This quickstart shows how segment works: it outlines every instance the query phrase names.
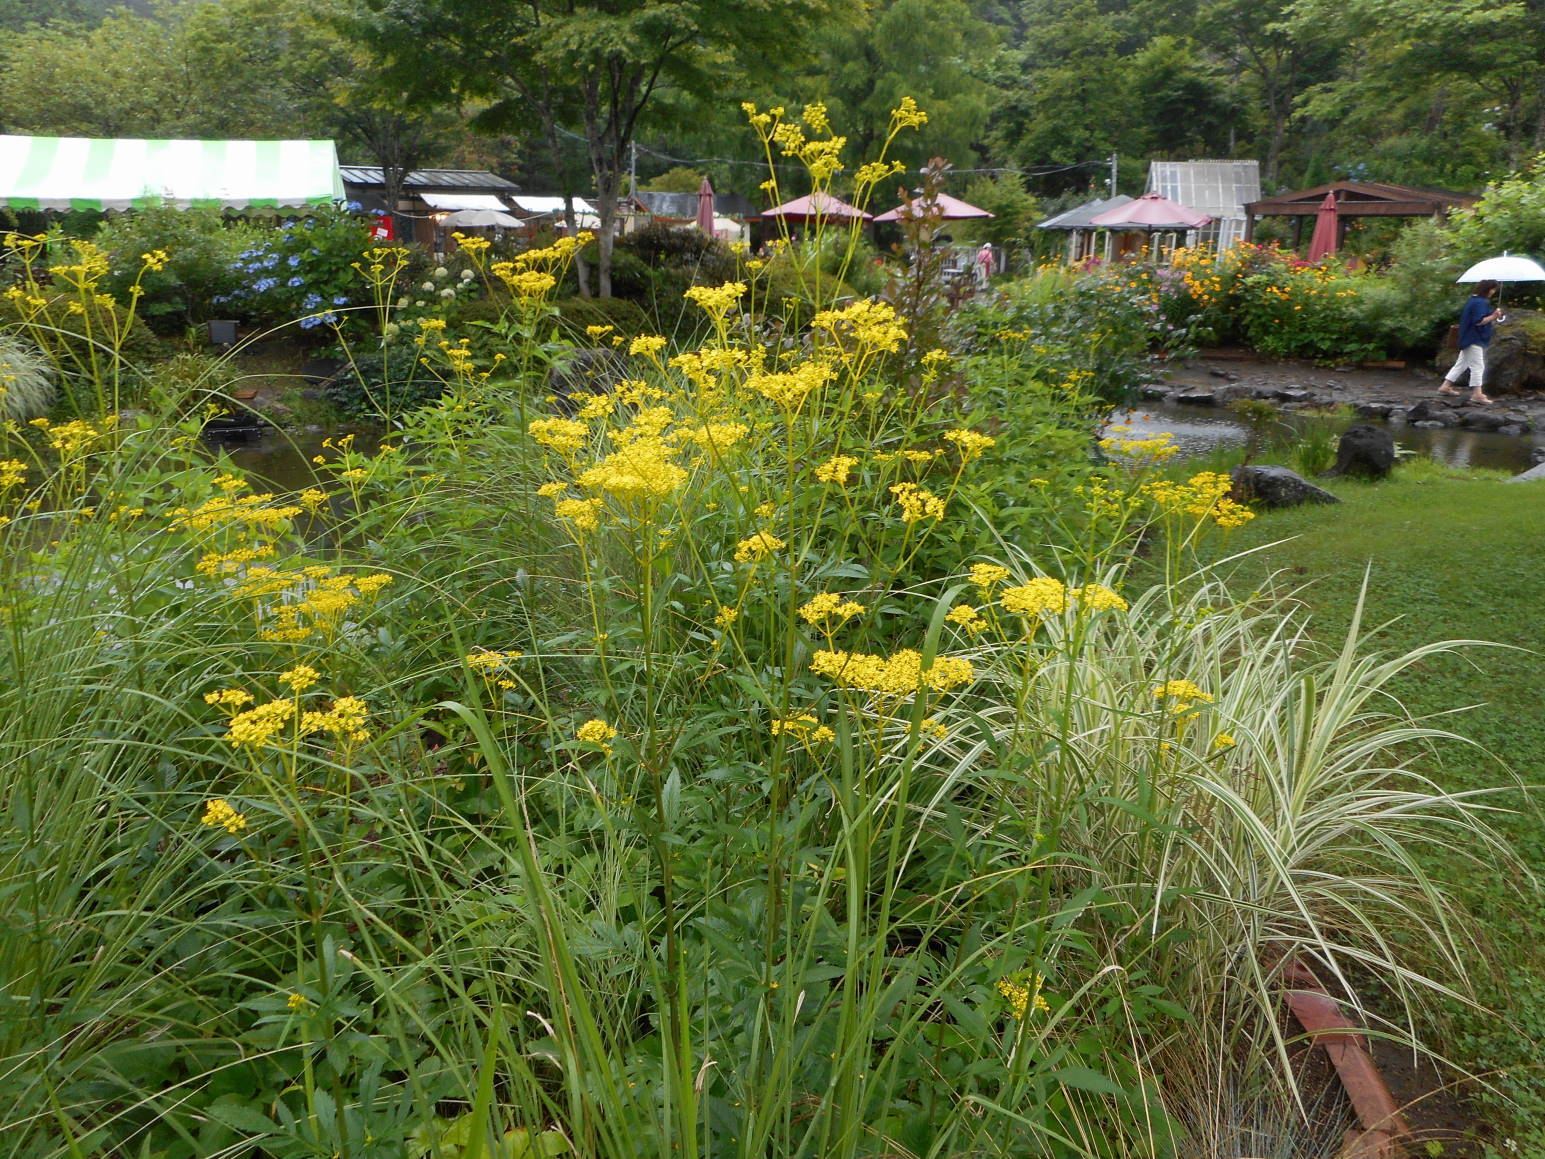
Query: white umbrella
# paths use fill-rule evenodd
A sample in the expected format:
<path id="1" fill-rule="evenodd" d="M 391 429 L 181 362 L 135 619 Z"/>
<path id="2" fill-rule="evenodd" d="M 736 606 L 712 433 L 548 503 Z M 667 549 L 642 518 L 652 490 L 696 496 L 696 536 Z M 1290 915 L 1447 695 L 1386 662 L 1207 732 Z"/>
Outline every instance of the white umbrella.
<path id="1" fill-rule="evenodd" d="M 1530 258 L 1503 253 L 1503 255 L 1486 259 L 1474 264 L 1456 279 L 1456 283 L 1476 282 L 1489 279 L 1501 282 L 1524 281 L 1545 281 L 1545 268 Z"/>
<path id="2" fill-rule="evenodd" d="M 520 226 L 521 222 L 510 214 L 490 209 L 465 209 L 451 213 L 443 219 L 442 224 L 450 227 L 473 228 L 484 228 L 493 227 L 512 228 Z M 1545 279 L 1545 271 L 1540 276 Z"/>

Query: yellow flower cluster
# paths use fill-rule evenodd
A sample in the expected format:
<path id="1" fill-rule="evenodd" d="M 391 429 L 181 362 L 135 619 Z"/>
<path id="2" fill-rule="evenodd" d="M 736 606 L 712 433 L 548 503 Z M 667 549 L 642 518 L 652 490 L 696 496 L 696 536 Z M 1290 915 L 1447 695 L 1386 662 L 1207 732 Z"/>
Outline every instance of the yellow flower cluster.
<path id="1" fill-rule="evenodd" d="M 893 484 L 889 489 L 901 508 L 903 521 L 910 524 L 925 519 L 940 520 L 945 512 L 946 502 L 941 498 L 911 482 Z"/>
<path id="2" fill-rule="evenodd" d="M 23 462 L 13 459 L 0 460 L 0 490 L 6 490 L 21 485 L 25 482 L 27 470 L 26 466 Z"/>
<path id="3" fill-rule="evenodd" d="M 947 441 L 954 443 L 961 454 L 963 462 L 970 462 L 996 444 L 996 439 L 967 429 L 957 429 L 945 432 L 943 438 Z"/>
<path id="4" fill-rule="evenodd" d="M 580 531 L 589 532 L 598 530 L 600 526 L 599 514 L 605 503 L 601 498 L 580 499 L 566 498 L 555 501 L 555 516 L 570 522 Z"/>
<path id="5" fill-rule="evenodd" d="M 502 669 L 509 663 L 522 657 L 523 653 L 519 651 L 498 651 L 486 650 L 467 654 L 464 658 L 465 663 L 477 673 L 487 675 Z"/>
<path id="6" fill-rule="evenodd" d="M 116 417 L 110 416 L 100 422 L 100 426 L 78 419 L 61 424 L 54 424 L 47 418 L 30 419 L 30 424 L 44 432 L 48 445 L 59 452 L 64 459 L 72 459 L 89 449 L 92 444 L 106 437 L 116 425 Z"/>
<path id="7" fill-rule="evenodd" d="M 909 696 L 924 688 L 942 692 L 966 683 L 975 677 L 971 662 L 960 657 L 936 656 L 930 665 L 924 667 L 920 652 L 907 648 L 888 657 L 865 653 L 817 650 L 809 667 L 812 671 L 831 680 L 839 686 L 891 696 Z"/>
<path id="8" fill-rule="evenodd" d="M 1167 460 L 1180 451 L 1169 432 L 1160 432 L 1150 436 L 1130 437 L 1130 428 L 1123 426 L 1111 426 L 1107 436 L 1098 442 L 1100 449 L 1108 454 L 1134 459 L 1144 459 L 1155 462 Z"/>
<path id="9" fill-rule="evenodd" d="M 836 455 L 815 468 L 815 476 L 818 481 L 839 486 L 845 486 L 851 473 L 858 461 L 854 456 Z"/>
<path id="10" fill-rule="evenodd" d="M 807 361 L 786 372 L 761 372 L 751 375 L 747 383 L 750 389 L 763 396 L 786 412 L 797 412 L 812 393 L 818 390 L 835 377 L 835 370 L 825 362 Z"/>
<path id="11" fill-rule="evenodd" d="M 673 461 L 677 449 L 658 436 L 640 435 L 576 476 L 576 483 L 583 488 L 604 492 L 623 500 L 664 497 L 675 491 L 687 481 L 688 472 Z"/>
<path id="12" fill-rule="evenodd" d="M 528 432 L 538 444 L 551 448 L 566 456 L 577 454 L 589 441 L 589 428 L 585 422 L 560 418 L 535 419 L 528 424 Z"/>
<path id="13" fill-rule="evenodd" d="M 744 422 L 709 422 L 690 427 L 679 428 L 674 434 L 679 441 L 693 444 L 716 453 L 722 453 L 746 438 L 750 432 L 750 427 Z"/>
<path id="14" fill-rule="evenodd" d="M 575 733 L 576 738 L 582 742 L 599 746 L 607 755 L 611 754 L 613 750 L 609 742 L 618 735 L 618 731 L 602 719 L 592 718 L 579 726 Z"/>
<path id="15" fill-rule="evenodd" d="M 315 685 L 320 679 L 319 673 L 309 665 L 298 665 L 293 668 L 280 673 L 278 677 L 278 683 L 290 688 L 294 693 L 298 694 Z"/>
<path id="16" fill-rule="evenodd" d="M 212 497 L 196 508 L 178 507 L 172 511 L 174 525 L 196 531 L 217 531 L 232 527 L 260 528 L 270 532 L 280 529 L 304 509 L 294 504 L 274 504 L 275 497 L 271 492 L 234 498 L 229 494 Z"/>
<path id="17" fill-rule="evenodd" d="M 815 596 L 799 607 L 797 614 L 813 627 L 834 619 L 840 624 L 853 617 L 864 614 L 867 610 L 865 606 L 832 593 L 822 593 Z"/>
<path id="18" fill-rule="evenodd" d="M 892 110 L 890 116 L 890 129 L 892 133 L 907 128 L 917 128 L 928 122 L 927 113 L 920 109 L 912 97 L 904 96 L 896 109 Z"/>
<path id="19" fill-rule="evenodd" d="M 1110 610 L 1123 611 L 1128 609 L 1128 603 L 1115 592 L 1106 586 L 1096 583 L 1091 583 L 1078 588 L 1070 589 L 1068 594 L 1079 601 L 1082 607 L 1092 611 Z"/>
<path id="20" fill-rule="evenodd" d="M 987 627 L 987 621 L 982 616 L 978 609 L 968 604 L 957 604 L 946 616 L 946 621 L 957 625 L 973 635 Z"/>
<path id="21" fill-rule="evenodd" d="M 1018 973 L 1001 979 L 995 984 L 998 992 L 1008 1003 L 1011 1012 L 1016 1021 L 1022 1021 L 1028 1012 L 1047 1013 L 1051 1009 L 1041 992 L 1044 980 L 1039 973 L 1028 976 Z"/>
<path id="22" fill-rule="evenodd" d="M 821 724 L 816 716 L 809 714 L 800 714 L 796 716 L 775 719 L 769 724 L 772 736 L 790 735 L 799 740 L 807 746 L 822 743 L 828 743 L 835 739 L 835 732 L 828 726 Z"/>
<path id="23" fill-rule="evenodd" d="M 238 689 L 227 689 L 205 694 L 205 702 L 220 707 L 230 714 L 226 738 L 233 748 L 262 749 L 293 725 L 296 739 L 327 732 L 349 745 L 368 740 L 370 733 L 364 727 L 369 708 L 362 699 L 352 696 L 338 697 L 326 711 L 300 709 L 301 694 L 321 678 L 310 666 L 301 665 L 280 674 L 278 681 L 291 689 L 293 695 L 256 705 L 244 711 L 235 711 L 253 700 L 250 694 Z"/>
<path id="24" fill-rule="evenodd" d="M 757 562 L 786 546 L 784 541 L 766 531 L 759 531 L 739 542 L 734 553 L 735 562 Z"/>
<path id="25" fill-rule="evenodd" d="M 1049 577 L 1037 577 L 1026 584 L 1003 589 L 1000 598 L 1000 603 L 1004 610 L 1011 613 L 1031 617 L 1039 617 L 1045 614 L 1061 614 L 1067 607 L 1067 590 L 1062 582 Z"/>
<path id="26" fill-rule="evenodd" d="M 1217 472 L 1200 472 L 1183 483 L 1167 480 L 1157 480 L 1144 485 L 1143 490 L 1166 515 L 1186 514 L 1202 519 L 1211 517 L 1218 526 L 1228 529 L 1239 527 L 1254 518 L 1254 513 L 1242 505 L 1225 497 L 1233 485 L 1229 475 Z"/>
<path id="27" fill-rule="evenodd" d="M 304 713 L 299 728 L 302 736 L 325 732 L 330 733 L 347 743 L 358 743 L 368 739 L 370 734 L 363 726 L 368 716 L 368 709 L 364 701 L 356 697 L 347 696 L 335 699 L 329 711 L 308 711 Z"/>
<path id="28" fill-rule="evenodd" d="M 231 590 L 232 598 L 253 602 L 254 613 L 260 624 L 259 636 L 268 641 L 297 642 L 317 633 L 330 640 L 343 625 L 345 614 L 362 602 L 374 598 L 393 578 L 388 574 L 336 575 L 330 567 L 315 565 L 298 569 L 280 570 L 265 567 L 249 568 Z"/>
<path id="29" fill-rule="evenodd" d="M 234 748 L 246 747 L 254 750 L 268 745 L 276 735 L 284 731 L 297 712 L 295 701 L 286 698 L 265 703 L 239 713 L 232 717 L 228 725 L 227 739 Z"/>
<path id="30" fill-rule="evenodd" d="M 667 341 L 663 336 L 637 336 L 632 341 L 629 348 L 630 355 L 642 355 L 646 357 L 653 357 L 666 347 Z"/>
<path id="31" fill-rule="evenodd" d="M 861 299 L 845 307 L 818 312 L 812 320 L 814 330 L 826 332 L 839 345 L 850 342 L 862 350 L 892 353 L 898 351 L 908 336 L 894 307 L 885 301 Z"/>
<path id="32" fill-rule="evenodd" d="M 999 565 L 986 563 L 978 563 L 972 565 L 969 570 L 969 576 L 971 583 L 981 590 L 984 595 L 989 594 L 994 587 L 1010 576 L 1008 569 Z"/>
<path id="33" fill-rule="evenodd" d="M 1156 700 L 1170 702 L 1167 706 L 1170 712 L 1178 716 L 1190 713 L 1196 703 L 1213 703 L 1213 697 L 1191 681 L 1183 679 L 1174 679 L 1152 687 L 1152 695 Z"/>
<path id="34" fill-rule="evenodd" d="M 747 290 L 746 284 L 739 282 L 729 282 L 717 287 L 693 286 L 686 290 L 684 296 L 695 303 L 716 320 L 722 320 L 745 294 Z"/>
<path id="35" fill-rule="evenodd" d="M 207 802 L 200 822 L 207 827 L 223 827 L 228 834 L 235 835 L 242 831 L 247 826 L 247 817 L 235 809 L 224 798 L 216 798 Z"/>

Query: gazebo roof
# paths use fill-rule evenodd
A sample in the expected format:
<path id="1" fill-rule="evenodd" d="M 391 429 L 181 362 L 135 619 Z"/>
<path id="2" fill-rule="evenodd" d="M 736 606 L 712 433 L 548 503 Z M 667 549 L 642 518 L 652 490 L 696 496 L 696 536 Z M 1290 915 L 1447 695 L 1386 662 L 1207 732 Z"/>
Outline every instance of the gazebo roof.
<path id="1" fill-rule="evenodd" d="M 1338 214 L 1345 216 L 1427 216 L 1473 205 L 1479 200 L 1478 196 L 1445 190 L 1367 182 L 1341 181 L 1250 202 L 1244 207 L 1250 217 L 1281 216 L 1315 216 L 1327 193 L 1335 196 Z"/>
<path id="2" fill-rule="evenodd" d="M 1089 219 L 1105 211 L 1131 202 L 1133 198 L 1119 194 L 1113 197 L 1105 199 L 1098 199 L 1065 211 L 1039 223 L 1037 228 L 1067 230 L 1096 228 L 1090 225 Z"/>

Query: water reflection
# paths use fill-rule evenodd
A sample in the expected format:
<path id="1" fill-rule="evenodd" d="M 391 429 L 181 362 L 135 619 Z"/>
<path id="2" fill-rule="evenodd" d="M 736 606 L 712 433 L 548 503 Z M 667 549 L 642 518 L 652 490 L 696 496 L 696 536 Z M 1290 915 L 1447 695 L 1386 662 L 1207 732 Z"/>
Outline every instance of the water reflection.
<path id="1" fill-rule="evenodd" d="M 1388 426 L 1397 446 L 1459 468 L 1478 467 L 1520 472 L 1532 466 L 1531 454 L 1535 447 L 1545 447 L 1545 435 L 1538 431 L 1526 436 L 1509 436 L 1458 428 L 1424 429 L 1391 422 Z M 1201 456 L 1225 446 L 1243 449 L 1249 438 L 1248 428 L 1228 408 L 1180 405 L 1162 401 L 1113 415 L 1111 422 L 1127 425 L 1139 436 L 1170 432 L 1184 456 Z M 1336 436 L 1357 421 L 1379 425 L 1378 420 L 1363 418 L 1330 418 L 1299 413 L 1281 415 L 1284 437 L 1300 437 L 1317 429 L 1327 429 Z"/>
<path id="2" fill-rule="evenodd" d="M 277 431 L 270 428 L 259 438 L 247 440 L 206 439 L 212 450 L 225 452 L 233 465 L 252 478 L 265 481 L 266 485 L 276 491 L 296 492 L 330 482 L 331 476 L 321 480 L 312 461 L 316 455 L 329 454 L 323 446 L 324 440 L 338 438 L 350 433 L 355 434 L 354 449 L 366 455 L 374 455 L 380 446 L 380 433 L 340 429 L 333 431 L 310 429 L 294 432 Z"/>

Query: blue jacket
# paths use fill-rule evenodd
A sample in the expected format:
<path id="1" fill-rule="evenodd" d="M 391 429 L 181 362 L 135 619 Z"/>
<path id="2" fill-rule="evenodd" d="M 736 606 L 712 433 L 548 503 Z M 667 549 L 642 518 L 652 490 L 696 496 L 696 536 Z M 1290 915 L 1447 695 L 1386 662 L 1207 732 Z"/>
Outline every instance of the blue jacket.
<path id="1" fill-rule="evenodd" d="M 1480 320 L 1493 312 L 1494 307 L 1488 298 L 1476 295 L 1469 298 L 1462 310 L 1459 321 L 1459 331 L 1458 342 L 1460 349 L 1473 345 L 1487 346 L 1491 340 L 1493 324 L 1482 324 Z"/>

